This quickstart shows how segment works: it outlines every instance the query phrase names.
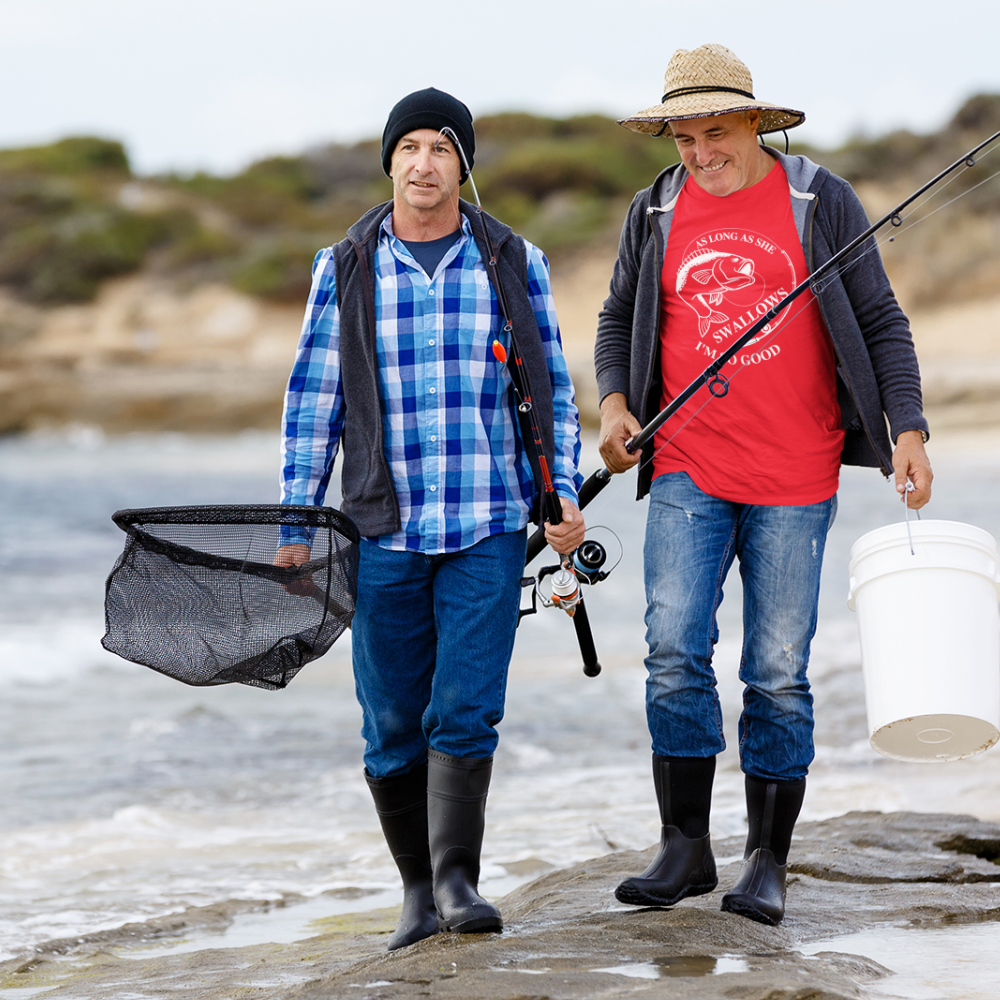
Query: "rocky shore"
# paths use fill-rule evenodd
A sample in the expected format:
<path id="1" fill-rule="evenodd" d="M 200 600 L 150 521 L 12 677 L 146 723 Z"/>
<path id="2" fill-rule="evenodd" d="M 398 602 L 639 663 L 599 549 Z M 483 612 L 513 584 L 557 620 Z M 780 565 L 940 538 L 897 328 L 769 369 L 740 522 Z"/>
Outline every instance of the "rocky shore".
<path id="1" fill-rule="evenodd" d="M 285 386 L 294 357 L 304 306 L 267 303 L 217 283 L 186 288 L 167 279 L 138 276 L 106 281 L 94 303 L 45 309 L 29 306 L 0 292 L 0 434 L 83 425 L 111 433 L 166 431 L 217 433 L 279 428 Z M 566 307 L 573 315 L 564 338 L 582 409 L 595 421 L 598 405 L 592 367 L 592 342 L 596 308 L 575 319 L 578 308 Z M 586 269 L 567 283 L 560 298 L 576 306 L 581 282 L 589 283 Z"/>
<path id="2" fill-rule="evenodd" d="M 279 426 L 283 394 L 300 328 L 303 307 L 265 303 L 219 283 L 185 287 L 166 279 L 140 275 L 106 282 L 94 303 L 45 309 L 29 306 L 0 293 L 0 434 L 83 425 L 111 433 L 139 431 L 230 432 L 251 428 L 275 429 Z M 963 429 L 1000 423 L 1000 298 L 969 301 L 911 315 L 923 376 L 925 401 L 933 429 Z M 592 360 L 594 331 L 614 261 L 612 247 L 553 272 L 553 285 L 565 349 L 585 425 L 599 425 L 598 399 Z"/>
<path id="3" fill-rule="evenodd" d="M 507 923 L 503 935 L 440 935 L 390 954 L 383 948 L 397 916 L 393 910 L 377 910 L 315 920 L 307 937 L 294 943 L 218 947 L 212 939 L 248 910 L 276 909 L 274 903 L 243 902 L 197 909 L 76 939 L 50 942 L 33 953 L 0 964 L 0 992 L 18 990 L 13 996 L 116 1000 L 169 997 L 185 1000 L 259 996 L 287 1000 L 433 997 L 492 1000 L 573 1000 L 638 996 L 748 1000 L 844 1000 L 866 996 L 876 985 L 892 995 L 892 976 L 920 963 L 920 931 L 1000 919 L 1000 826 L 963 815 L 855 812 L 833 819 L 799 825 L 791 851 L 787 919 L 775 929 L 718 910 L 721 896 L 736 876 L 742 844 L 734 837 L 715 844 L 721 883 L 715 892 L 668 909 L 622 907 L 612 891 L 622 875 L 645 867 L 654 852 L 618 852 L 542 876 L 499 901 Z M 868 929 L 875 933 L 909 927 L 915 944 L 892 968 L 851 950 L 851 942 L 830 940 Z M 982 955 L 984 984 L 996 979 L 996 951 Z M 200 950 L 169 952 L 186 939 L 204 943 Z"/>

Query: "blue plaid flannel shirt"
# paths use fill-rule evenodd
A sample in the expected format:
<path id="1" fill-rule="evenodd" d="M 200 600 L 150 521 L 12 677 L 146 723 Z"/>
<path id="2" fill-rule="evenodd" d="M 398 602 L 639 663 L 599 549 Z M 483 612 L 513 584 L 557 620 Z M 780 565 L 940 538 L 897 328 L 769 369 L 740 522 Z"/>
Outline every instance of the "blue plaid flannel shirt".
<path id="1" fill-rule="evenodd" d="M 531 466 L 516 429 L 509 397 L 510 375 L 491 353 L 494 336 L 510 348 L 502 330 L 499 310 L 467 218 L 462 217 L 462 235 L 443 257 L 432 277 L 426 274 L 392 230 L 390 214 L 383 223 L 374 259 L 378 371 L 385 452 L 399 501 L 401 530 L 375 539 L 382 548 L 430 553 L 459 551 L 490 535 L 519 530 L 528 523 L 533 485 Z M 282 504 L 322 504 L 343 429 L 344 409 L 339 360 L 339 321 L 332 247 L 318 252 L 302 332 L 286 395 L 283 428 Z M 558 493 L 576 502 L 582 478 L 577 471 L 580 449 L 578 413 L 558 331 L 546 260 L 527 240 L 528 294 L 541 333 L 553 389 L 555 450 L 552 479 Z"/>

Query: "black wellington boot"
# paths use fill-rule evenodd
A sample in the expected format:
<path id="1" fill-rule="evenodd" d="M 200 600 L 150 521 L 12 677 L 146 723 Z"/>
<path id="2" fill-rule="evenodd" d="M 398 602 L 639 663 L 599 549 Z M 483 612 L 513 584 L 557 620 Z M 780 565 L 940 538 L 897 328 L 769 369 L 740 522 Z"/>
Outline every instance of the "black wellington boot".
<path id="1" fill-rule="evenodd" d="M 653 778 L 662 823 L 660 849 L 649 868 L 638 876 L 626 879 L 616 888 L 615 895 L 620 902 L 641 906 L 672 906 L 684 898 L 710 892 L 717 887 L 716 868 L 709 837 L 709 817 L 716 758 L 665 757 L 653 754 Z"/>
<path id="2" fill-rule="evenodd" d="M 433 894 L 441 930 L 462 933 L 502 931 L 503 923 L 499 910 L 478 894 L 480 857 L 485 821 L 485 808 L 492 767 L 492 758 L 462 758 L 449 756 L 432 750 L 428 755 L 428 825 L 433 875 Z"/>
<path id="3" fill-rule="evenodd" d="M 749 832 L 742 866 L 735 887 L 723 897 L 721 909 L 769 925 L 777 925 L 784 917 L 786 890 L 787 856 L 794 827 L 804 798 L 806 782 L 805 778 L 792 781 L 772 781 L 746 775 L 746 786 Z"/>
<path id="4" fill-rule="evenodd" d="M 438 932 L 438 919 L 433 897 L 427 818 L 427 766 L 424 762 L 405 774 L 381 779 L 365 776 L 373 797 L 385 839 L 402 878 L 404 889 L 403 910 L 396 929 L 389 939 L 387 947 L 390 951 L 406 946 Z"/>

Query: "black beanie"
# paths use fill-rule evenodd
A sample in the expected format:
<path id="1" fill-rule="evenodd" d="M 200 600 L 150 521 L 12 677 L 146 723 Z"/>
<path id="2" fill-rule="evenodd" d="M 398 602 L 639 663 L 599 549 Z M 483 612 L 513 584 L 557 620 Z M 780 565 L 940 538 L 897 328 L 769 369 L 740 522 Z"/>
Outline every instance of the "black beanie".
<path id="1" fill-rule="evenodd" d="M 390 175 L 392 155 L 398 142 L 406 133 L 416 129 L 427 128 L 438 130 L 448 126 L 455 132 L 465 154 L 469 170 L 474 166 L 475 136 L 472 114 L 465 104 L 448 94 L 432 87 L 409 94 L 398 102 L 390 113 L 382 136 L 382 162 L 385 175 Z M 461 181 L 465 183 L 469 172 L 462 164 Z"/>

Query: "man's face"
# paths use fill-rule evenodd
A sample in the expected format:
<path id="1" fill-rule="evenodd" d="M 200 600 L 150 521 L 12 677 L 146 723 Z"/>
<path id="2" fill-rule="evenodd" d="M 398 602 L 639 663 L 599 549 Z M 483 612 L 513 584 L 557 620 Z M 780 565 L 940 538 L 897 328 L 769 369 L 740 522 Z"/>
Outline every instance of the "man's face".
<path id="1" fill-rule="evenodd" d="M 451 140 L 431 128 L 410 131 L 399 140 L 392 155 L 390 166 L 395 198 L 400 199 L 412 208 L 431 210 L 456 198 L 461 176 L 461 162 L 457 151 Z"/>
<path id="2" fill-rule="evenodd" d="M 683 163 L 699 186 L 712 195 L 723 197 L 755 183 L 760 177 L 760 156 L 756 132 L 760 112 L 748 112 L 748 119 L 737 112 L 672 122 L 671 129 Z"/>

